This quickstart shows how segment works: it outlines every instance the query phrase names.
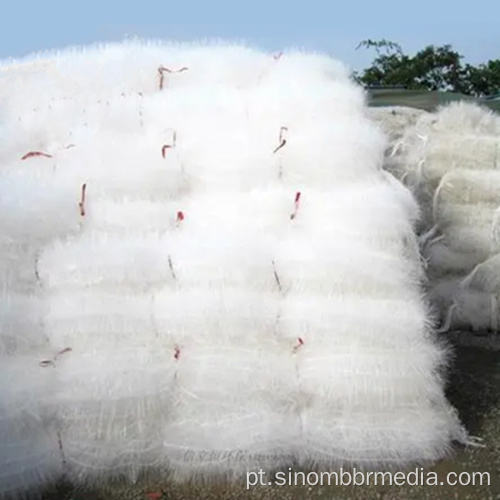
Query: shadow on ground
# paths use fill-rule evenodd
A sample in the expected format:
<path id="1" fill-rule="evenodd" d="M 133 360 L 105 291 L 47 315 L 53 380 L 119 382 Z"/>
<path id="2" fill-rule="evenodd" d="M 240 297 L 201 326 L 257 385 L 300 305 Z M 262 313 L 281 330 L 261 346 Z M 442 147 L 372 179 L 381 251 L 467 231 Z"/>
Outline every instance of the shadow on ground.
<path id="1" fill-rule="evenodd" d="M 459 412 L 462 421 L 470 433 L 474 435 L 480 432 L 484 419 L 492 409 L 500 408 L 500 353 L 478 348 L 457 346 L 455 350 L 455 358 L 451 369 L 448 375 L 448 388 L 447 395 L 449 400 Z"/>

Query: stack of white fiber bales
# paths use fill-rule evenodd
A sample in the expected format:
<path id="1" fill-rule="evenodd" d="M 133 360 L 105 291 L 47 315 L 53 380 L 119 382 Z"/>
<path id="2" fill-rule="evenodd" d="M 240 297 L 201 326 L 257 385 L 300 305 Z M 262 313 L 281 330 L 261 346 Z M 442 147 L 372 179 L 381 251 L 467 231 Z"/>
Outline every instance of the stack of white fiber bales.
<path id="1" fill-rule="evenodd" d="M 468 439 L 443 393 L 442 367 L 446 356 L 433 337 L 420 285 L 422 273 L 413 228 L 418 209 L 408 191 L 381 169 L 386 141 L 367 117 L 363 92 L 351 82 L 346 68 L 324 56 L 294 52 L 274 56 L 234 46 L 177 46 L 126 44 L 65 53 L 37 63 L 2 67 L 0 81 L 1 109 L 0 191 L 2 309 L 0 339 L 0 495 L 37 484 L 63 473 L 76 482 L 94 481 L 113 473 L 133 477 L 148 466 L 171 470 L 179 476 L 237 474 L 256 467 L 361 464 L 372 467 L 398 466 L 439 459 L 450 449 L 451 441 Z"/>
<path id="2" fill-rule="evenodd" d="M 378 106 L 368 108 L 368 116 L 382 128 L 388 139 L 391 154 L 394 147 L 402 138 L 408 128 L 414 126 L 421 117 L 429 113 L 425 110 L 403 106 Z"/>
<path id="3" fill-rule="evenodd" d="M 422 117 L 414 127 L 409 128 L 400 142 L 395 145 L 394 154 L 388 158 L 387 167 L 405 181 L 420 201 L 424 214 L 421 242 L 424 256 L 428 262 L 429 287 L 432 299 L 441 314 L 444 329 L 455 328 L 468 328 L 498 331 L 499 314 L 500 250 L 500 117 L 474 104 L 456 103 L 443 108 L 434 114 Z"/>

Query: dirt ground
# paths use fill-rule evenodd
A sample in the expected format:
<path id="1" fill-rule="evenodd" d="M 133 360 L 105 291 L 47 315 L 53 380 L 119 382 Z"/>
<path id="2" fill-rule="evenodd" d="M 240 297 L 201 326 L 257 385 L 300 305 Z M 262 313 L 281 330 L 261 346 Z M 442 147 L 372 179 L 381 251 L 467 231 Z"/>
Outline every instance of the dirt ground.
<path id="1" fill-rule="evenodd" d="M 470 434 L 483 439 L 484 447 L 457 448 L 452 457 L 423 470 L 436 472 L 439 482 L 444 481 L 449 472 L 489 472 L 491 480 L 490 485 L 460 486 L 443 485 L 437 486 L 339 486 L 269 486 L 246 489 L 245 479 L 236 484 L 210 484 L 176 483 L 165 477 L 141 477 L 134 485 L 123 482 L 104 485 L 98 490 L 75 489 L 70 485 L 61 484 L 52 488 L 43 495 L 44 500 L 207 500 L 215 499 L 230 500 L 303 500 L 315 499 L 322 500 L 370 500 L 457 499 L 500 500 L 500 339 L 488 337 L 473 337 L 466 335 L 451 335 L 456 346 L 454 367 L 449 374 L 448 397 L 458 410 Z"/>

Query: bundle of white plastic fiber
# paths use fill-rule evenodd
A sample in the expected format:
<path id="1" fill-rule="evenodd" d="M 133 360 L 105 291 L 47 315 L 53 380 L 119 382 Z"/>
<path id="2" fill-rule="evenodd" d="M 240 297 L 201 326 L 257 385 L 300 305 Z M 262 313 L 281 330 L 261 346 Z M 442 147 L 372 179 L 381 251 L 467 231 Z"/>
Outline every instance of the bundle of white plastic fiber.
<path id="1" fill-rule="evenodd" d="M 396 144 L 401 141 L 405 133 L 410 127 L 414 126 L 423 115 L 428 115 L 427 111 L 421 109 L 403 106 L 377 106 L 368 108 L 368 115 L 370 119 L 379 125 L 386 135 L 388 139 L 388 146 L 392 149 L 388 152 L 391 152 Z"/>
<path id="2" fill-rule="evenodd" d="M 497 288 L 491 286 L 491 275 L 500 276 L 500 268 L 494 267 L 500 247 L 500 195 L 500 116 L 471 103 L 456 103 L 447 106 L 430 115 L 422 116 L 413 127 L 409 127 L 386 160 L 386 167 L 409 186 L 419 200 L 424 214 L 421 229 L 422 253 L 428 264 L 430 298 L 440 312 L 444 330 L 460 328 L 498 331 L 499 312 Z"/>
<path id="3" fill-rule="evenodd" d="M 446 350 L 435 339 L 422 289 L 422 271 L 414 228 L 419 211 L 409 191 L 381 168 L 386 140 L 367 116 L 365 97 L 343 65 L 323 55 L 289 52 L 275 56 L 235 45 L 169 45 L 129 43 L 66 52 L 31 62 L 3 64 L 0 75 L 0 235 L 1 239 L 0 394 L 0 496 L 37 487 L 63 475 L 76 483 L 96 482 L 114 474 L 133 478 L 147 468 L 167 469 L 179 477 L 236 476 L 256 467 L 363 465 L 369 467 L 403 466 L 437 460 L 448 453 L 454 440 L 467 442 L 467 435 L 443 393 Z"/>

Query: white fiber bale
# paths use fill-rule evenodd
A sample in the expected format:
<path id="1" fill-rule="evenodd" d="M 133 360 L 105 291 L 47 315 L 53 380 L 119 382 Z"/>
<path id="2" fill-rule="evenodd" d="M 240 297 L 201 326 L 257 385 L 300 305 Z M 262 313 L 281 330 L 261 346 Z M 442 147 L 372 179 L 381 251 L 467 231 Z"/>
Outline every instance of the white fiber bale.
<path id="1" fill-rule="evenodd" d="M 42 484 L 58 479 L 62 472 L 57 430 L 49 421 L 54 385 L 54 373 L 49 369 L 39 366 L 44 360 L 38 356 L 23 354 L 21 350 L 8 356 L 4 351 L 0 353 L 0 468 L 0 498 L 18 498 L 22 494 L 37 488 Z"/>
<path id="2" fill-rule="evenodd" d="M 428 114 L 426 110 L 402 106 L 378 106 L 368 108 L 367 113 L 369 118 L 380 126 L 388 138 L 390 147 L 394 148 L 402 138 L 408 128 L 414 126 L 421 117 Z"/>
<path id="3" fill-rule="evenodd" d="M 462 286 L 478 289 L 490 294 L 494 293 L 498 293 L 500 282 L 499 263 L 500 265 L 500 254 L 496 254 L 477 265 L 466 278 L 462 283 Z"/>
<path id="4" fill-rule="evenodd" d="M 0 67 L 0 103 L 2 143 L 0 150 L 0 227 L 7 232 L 1 247 L 4 324 L 0 355 L 16 369 L 31 363 L 23 380 L 58 453 L 56 464 L 73 482 L 95 482 L 114 474 L 135 478 L 144 468 L 165 468 L 179 477 L 241 475 L 251 468 L 322 465 L 402 466 L 441 459 L 455 441 L 467 442 L 467 435 L 445 397 L 441 375 L 447 352 L 435 339 L 422 287 L 423 272 L 414 227 L 420 211 L 408 190 L 381 168 L 387 140 L 367 117 L 364 92 L 350 81 L 348 69 L 325 56 L 293 52 L 273 56 L 242 47 L 126 43 L 55 54 L 45 61 Z M 6 480 L 0 480 L 0 492 L 25 486 L 24 471 L 31 458 L 20 453 Z M 49 472 L 55 470 L 49 448 L 40 462 Z M 19 345 L 34 359 L 28 361 L 9 345 Z M 45 391 L 37 371 L 52 377 Z M 36 437 L 42 445 L 47 434 L 37 428 Z M 43 484 L 45 476 L 37 472 L 35 483 Z M 16 275 L 7 271 L 17 258 Z M 0 453 L 0 471 L 7 460 Z"/>
<path id="5" fill-rule="evenodd" d="M 471 251 L 456 250 L 442 235 L 432 240 L 424 247 L 423 252 L 425 256 L 427 271 L 427 276 L 430 281 L 451 275 L 460 276 L 464 276 L 469 272 L 480 262 L 487 258 L 489 253 L 475 250 Z M 461 243 L 463 240 L 459 238 L 458 242 Z"/>
<path id="6" fill-rule="evenodd" d="M 491 324 L 491 294 L 485 290 L 465 291 L 452 285 L 459 283 L 478 265 L 500 251 L 499 207 L 498 189 L 500 185 L 499 165 L 500 157 L 500 116 L 473 103 L 454 103 L 440 109 L 435 113 L 422 115 L 413 126 L 409 127 L 387 156 L 385 167 L 408 186 L 418 199 L 423 216 L 419 229 L 423 257 L 427 263 L 428 291 L 445 327 L 489 328 Z M 449 315 L 452 306 L 454 316 Z M 457 318 L 450 322 L 450 317 Z"/>
<path id="7" fill-rule="evenodd" d="M 20 156 L 0 165 L 0 401 L 0 498 L 18 498 L 19 494 L 38 489 L 40 485 L 58 479 L 62 473 L 62 457 L 59 445 L 59 431 L 54 419 L 54 388 L 56 381 L 50 358 L 55 354 L 54 346 L 50 344 L 44 323 L 45 314 L 38 265 L 38 261 L 44 247 L 52 240 L 78 230 L 80 221 L 74 213 L 74 198 L 68 185 L 54 177 L 52 163 L 40 162 L 41 158 L 33 157 L 31 169 L 20 168 Z"/>
<path id="8" fill-rule="evenodd" d="M 472 330 L 473 332 L 486 331 L 498 332 L 499 328 L 498 303 L 498 293 L 488 293 L 480 289 L 465 286 L 463 276 L 455 276 L 433 281 L 429 294 L 432 301 L 441 313 L 443 321 L 441 330 L 445 331 L 452 330 Z"/>
<path id="9" fill-rule="evenodd" d="M 424 211 L 424 224 L 430 224 L 430 205 L 432 197 L 443 176 L 450 171 L 460 169 L 484 171 L 498 168 L 500 160 L 500 117 L 491 111 L 474 104 L 463 102 L 450 104 L 431 114 L 423 115 L 414 126 L 407 129 L 403 137 L 395 146 L 385 167 L 408 185 L 417 197 Z"/>
<path id="10" fill-rule="evenodd" d="M 480 330 L 498 333 L 499 329 L 499 302 L 500 298 L 499 294 L 500 272 L 500 253 L 496 253 L 478 264 L 460 282 L 459 288 L 455 293 L 452 305 L 450 307 L 447 320 L 451 329 L 455 326 L 461 318 L 469 322 L 474 331 Z"/>
<path id="11" fill-rule="evenodd" d="M 449 104 L 441 108 L 435 113 L 423 115 L 416 123 L 414 127 L 408 129 L 402 139 L 402 143 L 398 151 L 403 161 L 402 168 L 413 178 L 418 182 L 422 176 L 430 186 L 435 188 L 444 174 L 450 170 L 463 168 L 467 169 L 484 170 L 495 168 L 500 160 L 499 151 L 500 117 L 491 111 L 474 104 L 463 102 Z"/>
<path id="12" fill-rule="evenodd" d="M 431 279 L 431 296 L 435 297 L 440 309 L 444 329 L 471 328 L 475 331 L 482 330 L 498 330 L 498 291 L 485 279 L 474 280 L 473 286 L 464 287 L 464 283 L 470 281 L 468 277 L 474 276 L 477 269 L 488 269 L 491 278 L 498 274 L 496 254 L 500 251 L 498 211 L 500 206 L 498 195 L 500 184 L 500 173 L 495 170 L 480 171 L 472 170 L 455 170 L 444 175 L 434 195 L 432 211 L 436 229 L 440 235 L 433 238 L 424 245 L 423 252 L 428 261 L 428 273 Z M 443 281 L 457 285 L 443 287 L 433 280 Z M 437 295 L 434 289 L 441 290 Z"/>
<path id="13" fill-rule="evenodd" d="M 494 212 L 499 208 L 498 197 L 498 190 L 500 186 L 500 171 L 490 170 L 483 172 L 462 169 L 450 172 L 443 176 L 435 193 L 433 203 L 433 214 L 435 222 L 442 227 L 453 224 L 456 218 L 466 221 L 475 217 L 480 225 L 487 224 L 490 230 L 494 217 Z M 489 219 L 481 223 L 481 219 Z"/>
<path id="14" fill-rule="evenodd" d="M 461 270 L 468 272 L 478 263 L 487 258 L 491 254 L 500 250 L 498 215 L 500 204 L 498 193 L 500 186 L 500 172 L 495 170 L 483 172 L 471 170 L 458 170 L 447 173 L 442 179 L 434 195 L 432 210 L 435 229 L 440 232 L 441 236 L 429 241 L 424 253 L 429 255 L 430 259 L 438 269 L 448 267 L 456 268 L 463 259 L 464 253 L 472 259 L 467 259 L 467 263 Z M 437 246 L 450 249 L 445 259 L 435 257 L 439 254 L 444 254 L 442 250 L 438 251 Z"/>

